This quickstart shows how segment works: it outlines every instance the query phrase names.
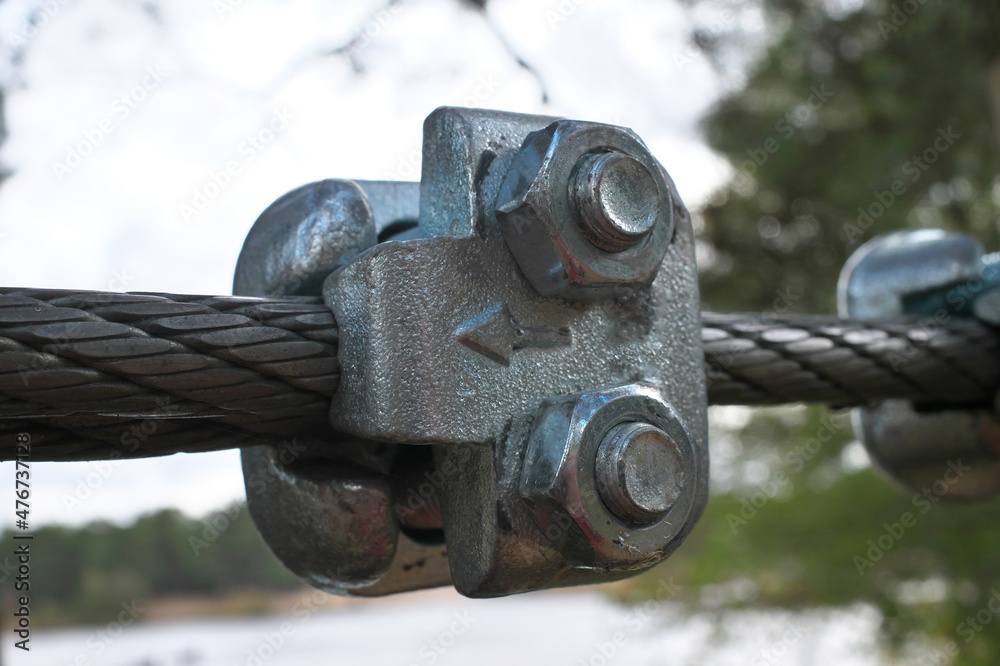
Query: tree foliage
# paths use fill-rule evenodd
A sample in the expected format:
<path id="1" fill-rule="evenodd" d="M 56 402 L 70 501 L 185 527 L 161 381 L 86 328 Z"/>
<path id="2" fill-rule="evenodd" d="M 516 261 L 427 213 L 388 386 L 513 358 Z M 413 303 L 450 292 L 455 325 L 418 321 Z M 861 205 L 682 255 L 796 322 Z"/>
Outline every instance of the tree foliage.
<path id="1" fill-rule="evenodd" d="M 867 239 L 897 229 L 932 227 L 963 231 L 980 238 L 989 250 L 1000 247 L 997 222 L 1000 197 L 997 118 L 1000 99 L 1000 11 L 996 2 L 968 3 L 921 0 L 851 3 L 828 0 L 759 0 L 749 4 L 764 17 L 763 46 L 744 79 L 704 120 L 704 132 L 712 147 L 728 159 L 735 173 L 701 214 L 702 294 L 707 308 L 728 311 L 767 311 L 777 306 L 810 313 L 834 311 L 836 279 L 847 257 Z M 1000 581 L 996 560 L 1000 503 L 946 506 L 895 488 L 870 469 L 853 467 L 843 449 L 853 437 L 844 417 L 819 408 L 759 412 L 746 427 L 715 437 L 711 458 L 731 473 L 717 487 L 704 517 L 686 544 L 665 565 L 642 580 L 650 592 L 665 574 L 688 586 L 688 598 L 697 602 L 707 585 L 750 580 L 752 593 L 732 596 L 727 604 L 803 608 L 869 602 L 883 613 L 882 634 L 889 649 L 927 643 L 939 651 L 929 663 L 1000 664 L 1000 618 L 987 609 Z M 701 29 L 694 38 L 722 68 L 732 62 L 732 51 L 747 48 L 737 24 L 727 30 Z M 831 431 L 809 459 L 789 456 L 826 429 Z M 725 26 L 732 7 L 716 3 L 715 23 Z M 698 2 L 702 18 L 714 15 Z M 951 640 L 958 656 L 946 656 Z"/>
<path id="2" fill-rule="evenodd" d="M 971 3 L 910 0 L 896 4 L 868 3 L 849 13 L 831 12 L 835 0 L 766 0 L 761 4 L 768 25 L 779 26 L 742 88 L 720 101 L 703 123 L 709 144 L 729 159 L 736 174 L 704 212 L 703 238 L 709 248 L 702 284 L 705 302 L 720 309 L 767 309 L 784 289 L 799 295 L 794 306 L 802 312 L 832 311 L 837 274 L 851 252 L 867 239 L 895 229 L 931 227 L 966 231 L 982 239 L 989 247 L 999 247 L 995 212 L 1000 198 L 998 145 L 989 74 L 1000 56 L 1000 10 L 995 2 Z M 943 151 L 942 132 L 958 138 Z"/>
<path id="3" fill-rule="evenodd" d="M 40 624 L 88 623 L 97 624 L 114 620 L 121 610 L 121 604 L 137 600 L 140 605 L 162 598 L 184 596 L 216 596 L 248 590 L 290 590 L 301 585 L 266 548 L 257 533 L 244 504 L 237 504 L 197 521 L 174 510 L 164 510 L 138 518 L 133 525 L 121 526 L 98 522 L 83 527 L 47 526 L 36 529 L 31 544 L 30 578 L 33 622 Z M 17 571 L 16 556 L 0 559 L 0 572 L 11 590 Z M 1 535 L 5 553 L 14 553 L 15 543 L 9 530 Z"/>

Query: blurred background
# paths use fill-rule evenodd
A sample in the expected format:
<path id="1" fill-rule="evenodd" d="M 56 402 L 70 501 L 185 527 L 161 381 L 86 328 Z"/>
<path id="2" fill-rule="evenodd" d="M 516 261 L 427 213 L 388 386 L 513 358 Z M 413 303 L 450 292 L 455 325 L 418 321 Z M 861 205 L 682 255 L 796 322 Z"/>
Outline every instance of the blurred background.
<path id="1" fill-rule="evenodd" d="M 1000 248 L 1000 10 L 996 2 L 817 0 L 402 0 L 376 2 L 320 0 L 3 0 L 0 4 L 0 91 L 3 101 L 0 198 L 0 285 L 227 294 L 242 240 L 259 212 L 286 190 L 326 177 L 419 180 L 422 119 L 438 105 L 462 105 L 565 116 L 633 127 L 668 169 L 695 218 L 705 309 L 833 313 L 836 275 L 851 252 L 874 235 L 901 228 L 933 227 L 969 231 L 992 250 Z M 620 584 L 479 603 L 439 590 L 367 602 L 342 601 L 303 589 L 263 547 L 245 510 L 238 455 L 235 451 L 113 463 L 41 463 L 34 466 L 33 652 L 14 651 L 9 633 L 0 648 L 5 663 L 127 666 L 305 664 L 507 664 L 516 659 L 548 664 L 1000 664 L 1000 534 L 998 505 L 934 506 L 888 551 L 859 568 L 858 559 L 914 502 L 877 475 L 851 432 L 848 414 L 804 407 L 758 410 L 728 407 L 711 410 L 712 500 L 696 531 L 668 562 L 638 579 Z M 908 188 L 878 219 L 860 218 L 876 195 L 902 177 Z M 942 131 L 956 138 L 933 164 L 913 164 Z M 13 551 L 7 531 L 0 554 L 0 582 L 10 595 Z M 222 187 L 209 187 L 214 173 L 233 160 L 241 172 Z M 13 470 L 0 464 L 0 493 L 13 493 Z M 276 118 L 282 128 L 265 141 L 255 137 Z"/>

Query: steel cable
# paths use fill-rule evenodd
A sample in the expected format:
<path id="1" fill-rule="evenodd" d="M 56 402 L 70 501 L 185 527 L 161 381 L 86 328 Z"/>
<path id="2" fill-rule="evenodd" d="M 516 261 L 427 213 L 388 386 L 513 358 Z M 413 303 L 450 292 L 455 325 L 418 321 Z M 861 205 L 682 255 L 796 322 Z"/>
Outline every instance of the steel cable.
<path id="1" fill-rule="evenodd" d="M 337 357 L 338 330 L 332 314 L 318 297 L 255 298 L 15 289 L 0 289 L 0 459 L 13 459 L 17 432 L 30 433 L 34 460 L 71 460 L 145 456 L 224 449 L 299 437 L 330 440 L 337 437 L 327 423 L 328 404 L 340 378 Z M 989 404 L 1000 381 L 1000 349 L 995 331 L 974 320 L 956 318 L 946 322 L 906 319 L 876 322 L 853 322 L 822 316 L 704 315 L 702 333 L 710 404 L 763 405 L 813 401 L 843 407 L 898 397 L 933 406 Z"/>

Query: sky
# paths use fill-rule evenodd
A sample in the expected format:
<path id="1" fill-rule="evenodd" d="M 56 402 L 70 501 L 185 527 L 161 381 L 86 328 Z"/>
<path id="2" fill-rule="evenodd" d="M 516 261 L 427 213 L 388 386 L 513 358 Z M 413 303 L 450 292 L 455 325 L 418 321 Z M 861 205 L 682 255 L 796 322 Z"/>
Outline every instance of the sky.
<path id="1" fill-rule="evenodd" d="M 0 149 L 0 164 L 12 174 L 0 187 L 0 284 L 7 286 L 213 294 L 230 293 L 234 265 L 244 238 L 257 215 L 271 202 L 294 187 L 327 177 L 418 181 L 422 120 L 441 105 L 474 106 L 593 120 L 633 127 L 669 171 L 688 207 L 697 208 L 729 174 L 727 164 L 704 144 L 696 123 L 724 88 L 719 76 L 688 42 L 689 18 L 674 0 L 492 0 L 489 17 L 511 48 L 537 69 L 538 78 L 520 67 L 482 16 L 452 0 L 408 0 L 387 11 L 382 2 L 315 0 L 173 0 L 157 4 L 122 0 L 7 0 L 0 4 L 0 83 L 6 90 L 7 139 Z M 78 524 L 97 519 L 124 522 L 143 512 L 173 506 L 198 516 L 244 495 L 237 451 L 112 463 L 36 463 L 33 473 L 33 522 Z M 1 464 L 0 492 L 13 494 L 13 467 Z M 240 172 L 217 188 L 218 172 L 235 160 Z M 361 34 L 352 55 L 326 55 Z M 251 139 L 272 123 L 280 128 L 269 141 Z M 0 515 L 0 527 L 10 524 L 15 516 Z"/>

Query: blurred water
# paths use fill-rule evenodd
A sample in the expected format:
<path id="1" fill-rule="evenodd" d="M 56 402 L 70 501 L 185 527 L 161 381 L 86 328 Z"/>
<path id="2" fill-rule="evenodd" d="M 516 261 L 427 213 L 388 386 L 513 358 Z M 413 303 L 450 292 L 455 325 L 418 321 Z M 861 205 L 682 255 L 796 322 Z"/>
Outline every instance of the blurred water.
<path id="1" fill-rule="evenodd" d="M 837 611 L 783 612 L 732 612 L 686 616 L 681 606 L 670 602 L 621 607 L 596 593 L 548 593 L 479 602 L 436 591 L 426 596 L 408 595 L 397 604 L 355 604 L 340 610 L 312 610 L 309 594 L 287 614 L 253 618 L 148 622 L 127 627 L 113 640 L 95 628 L 34 632 L 29 653 L 14 649 L 11 635 L 3 636 L 3 663 L 8 665 L 83 666 L 239 666 L 384 665 L 508 665 L 516 662 L 552 666 L 603 666 L 617 663 L 632 666 L 737 664 L 835 666 L 883 664 L 876 647 L 877 612 L 863 605 Z"/>

